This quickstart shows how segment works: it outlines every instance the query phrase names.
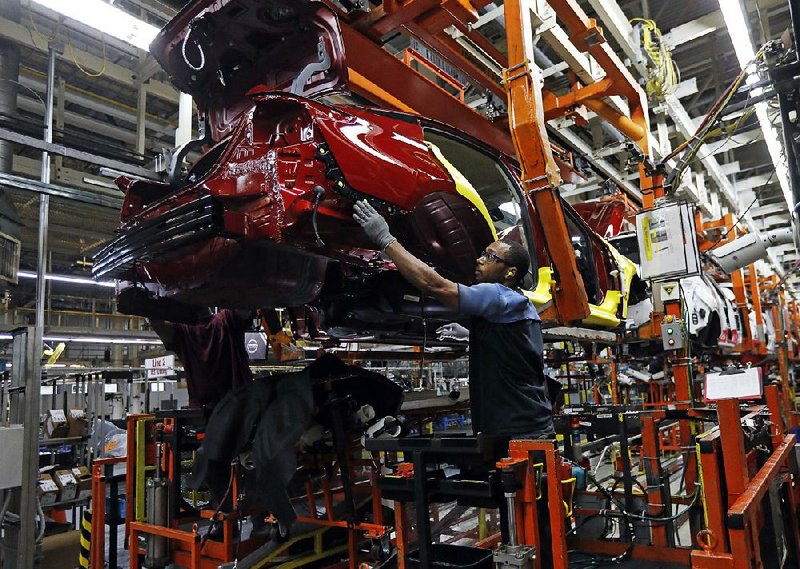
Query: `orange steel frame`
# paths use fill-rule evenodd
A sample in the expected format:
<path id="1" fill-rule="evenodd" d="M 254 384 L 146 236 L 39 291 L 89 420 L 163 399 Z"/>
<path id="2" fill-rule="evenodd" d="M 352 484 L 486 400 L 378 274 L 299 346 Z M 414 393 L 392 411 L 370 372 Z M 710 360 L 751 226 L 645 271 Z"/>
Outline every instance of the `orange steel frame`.
<path id="1" fill-rule="evenodd" d="M 578 48 L 592 55 L 606 73 L 604 80 L 587 85 L 575 82 L 569 95 L 558 98 L 542 89 L 541 71 L 533 64 L 529 42 L 531 33 L 521 0 L 509 0 L 504 3 L 508 53 L 502 53 L 469 26 L 478 19 L 478 11 L 492 0 L 387 0 L 370 12 L 351 16 L 331 5 L 339 14 L 347 61 L 351 90 L 377 104 L 408 112 L 415 112 L 447 123 L 518 159 L 522 170 L 523 188 L 542 219 L 545 245 L 554 270 L 553 306 L 542 314 L 545 319 L 566 323 L 577 322 L 589 315 L 588 299 L 576 263 L 558 193 L 561 180 L 546 129 L 546 120 L 574 113 L 580 107 L 589 108 L 629 137 L 645 155 L 649 154 L 647 135 L 649 131 L 647 105 L 643 90 L 602 36 L 602 31 L 574 0 L 551 0 L 550 4 Z M 492 122 L 382 48 L 380 41 L 390 33 L 398 30 L 417 39 L 466 75 L 476 84 L 497 96 L 508 98 L 508 119 Z M 443 30 L 453 26 L 503 70 L 503 82 L 499 82 L 465 56 L 463 48 Z M 652 201 L 654 191 L 661 183 L 660 179 L 649 176 L 642 164 L 640 183 L 646 201 Z M 621 96 L 628 101 L 630 116 L 622 115 L 604 101 L 608 96 Z M 412 58 L 422 64 L 422 56 Z"/>
<path id="2" fill-rule="evenodd" d="M 171 520 L 172 526 L 159 526 L 135 520 L 134 513 L 136 472 L 144 465 L 137 465 L 136 437 L 131 435 L 128 439 L 127 457 L 96 460 L 93 464 L 93 496 L 105 496 L 105 485 L 101 467 L 108 463 L 125 462 L 129 475 L 126 480 L 126 531 L 130 553 L 130 568 L 137 569 L 141 566 L 140 557 L 144 552 L 136 545 L 141 534 L 165 537 L 170 543 L 169 551 L 172 561 L 189 569 L 216 569 L 220 564 L 232 561 L 237 553 L 243 557 L 264 543 L 265 539 L 249 539 L 237 544 L 236 526 L 241 517 L 249 514 L 240 510 L 234 500 L 234 510 L 227 513 L 201 509 L 200 518 L 222 522 L 223 541 L 203 541 L 196 522 L 190 530 L 178 529 L 177 523 L 191 523 L 189 519 Z M 359 567 L 357 546 L 361 535 L 368 539 L 379 539 L 389 534 L 392 528 L 383 524 L 381 494 L 376 482 L 378 462 L 351 458 L 346 466 L 354 479 L 353 468 L 358 466 L 370 468 L 370 485 L 354 485 L 353 492 L 371 497 L 373 523 L 338 520 L 333 517 L 334 497 L 343 493 L 343 488 L 333 488 L 327 478 L 323 480 L 321 491 L 315 491 L 309 481 L 306 486 L 311 515 L 297 517 L 300 521 L 323 527 L 338 527 L 348 530 L 348 566 L 352 569 Z M 105 563 L 103 533 L 105 514 L 105 502 L 101 499 L 93 502 L 92 531 L 94 535 L 91 546 L 93 567 L 103 567 Z M 162 456 L 162 469 L 167 477 L 172 480 L 177 449 L 170 449 L 165 442 L 166 448 Z M 143 419 L 153 419 L 153 415 L 131 415 L 128 419 L 128 433 L 134 433 L 136 423 Z M 316 515 L 315 499 L 322 496 L 328 514 L 324 517 Z M 232 496 L 239 496 L 238 475 L 234 474 Z M 145 461 L 152 460 L 155 455 L 150 443 L 145 453 Z M 167 418 L 165 425 L 168 429 L 173 423 Z"/>
<path id="3" fill-rule="evenodd" d="M 777 480 L 784 480 L 789 511 L 786 540 L 787 547 L 792 548 L 795 558 L 800 559 L 800 492 L 795 465 L 795 436 L 787 433 L 780 412 L 781 406 L 779 388 L 772 384 L 764 389 L 774 429 L 772 454 L 757 472 L 753 472 L 752 464 L 745 452 L 741 413 L 738 400 L 724 400 L 717 403 L 719 429 L 702 437 L 699 444 L 703 476 L 703 492 L 708 526 L 698 534 L 697 541 L 701 549 L 692 551 L 691 560 L 693 569 L 719 569 L 723 568 L 746 569 L 762 567 L 759 538 L 761 503 L 769 488 Z M 753 410 L 752 414 L 759 414 L 764 407 Z"/>

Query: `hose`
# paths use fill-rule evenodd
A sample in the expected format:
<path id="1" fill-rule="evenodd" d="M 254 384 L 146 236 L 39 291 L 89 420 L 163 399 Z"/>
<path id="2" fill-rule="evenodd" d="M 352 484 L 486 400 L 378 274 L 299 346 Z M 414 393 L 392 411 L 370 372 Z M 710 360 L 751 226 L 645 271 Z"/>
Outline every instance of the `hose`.
<path id="1" fill-rule="evenodd" d="M 319 234 L 317 222 L 318 207 L 322 198 L 325 194 L 325 190 L 317 184 L 312 190 L 314 196 L 312 214 L 312 226 L 315 236 L 317 247 L 324 247 L 325 245 Z"/>
<path id="2" fill-rule="evenodd" d="M 193 65 L 188 59 L 186 52 L 186 46 L 193 29 L 193 25 L 190 25 L 183 40 L 181 47 L 181 54 L 187 66 L 194 71 L 199 71 L 203 69 L 205 65 L 205 56 L 202 47 L 199 43 L 195 42 L 198 51 L 200 56 L 200 61 L 199 66 Z"/>
<path id="3" fill-rule="evenodd" d="M 39 531 L 36 538 L 36 543 L 39 544 L 42 542 L 45 533 L 46 527 L 46 521 L 44 513 L 41 505 L 41 501 L 38 492 L 36 496 L 37 513 L 39 517 Z"/>

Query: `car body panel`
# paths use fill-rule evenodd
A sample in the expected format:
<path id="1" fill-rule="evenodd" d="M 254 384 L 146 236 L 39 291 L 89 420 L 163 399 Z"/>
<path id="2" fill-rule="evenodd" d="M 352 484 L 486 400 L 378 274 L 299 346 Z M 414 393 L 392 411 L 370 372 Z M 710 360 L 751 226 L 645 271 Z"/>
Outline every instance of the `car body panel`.
<path id="1" fill-rule="evenodd" d="M 392 261 L 378 251 L 351 217 L 354 200 L 366 199 L 385 215 L 393 233 L 416 255 L 456 282 L 471 284 L 476 257 L 502 233 L 527 245 L 532 257 L 531 285 L 525 293 L 545 316 L 552 305 L 553 272 L 544 242 L 542 224 L 529 195 L 524 194 L 514 160 L 447 125 L 412 114 L 341 104 L 327 104 L 289 91 L 318 96 L 345 86 L 347 77 L 340 31 L 335 15 L 320 3 L 277 0 L 200 0 L 183 9 L 152 43 L 152 49 L 179 89 L 191 93 L 209 121 L 211 142 L 185 178 L 172 184 L 120 178 L 118 184 L 125 194 L 119 235 L 98 253 L 93 271 L 96 278 L 117 277 L 121 310 L 148 316 L 160 312 L 154 308 L 211 305 L 234 308 L 305 305 L 310 303 L 333 325 L 352 330 L 387 327 L 408 330 L 407 323 L 420 317 L 450 319 L 459 317 L 431 299 L 424 298 L 399 276 Z M 615 251 L 564 201 L 591 304 L 587 325 L 615 328 L 625 316 L 636 266 Z M 503 202 L 487 202 L 495 197 L 489 173 L 509 192 Z M 488 167 L 484 169 L 466 159 L 471 151 Z M 316 58 L 329 57 L 328 66 L 314 67 Z M 318 51 L 303 51 L 308 44 L 320 47 Z M 561 169 L 575 170 L 562 158 Z"/>
<path id="2" fill-rule="evenodd" d="M 591 201 L 575 204 L 572 206 L 578 213 L 597 234 L 606 239 L 617 236 L 621 231 L 626 216 L 627 208 L 626 204 L 620 201 Z"/>
<path id="3" fill-rule="evenodd" d="M 187 4 L 159 33 L 150 45 L 151 53 L 166 71 L 177 88 L 193 97 L 200 111 L 206 115 L 211 138 L 215 143 L 229 134 L 240 115 L 252 106 L 249 96 L 254 92 L 289 91 L 309 97 L 329 92 L 346 90 L 348 77 L 341 31 L 336 15 L 321 2 L 296 0 L 201 0 Z M 297 86 L 296 81 L 310 73 L 306 80 Z M 327 65 L 319 63 L 321 58 L 328 61 Z"/>

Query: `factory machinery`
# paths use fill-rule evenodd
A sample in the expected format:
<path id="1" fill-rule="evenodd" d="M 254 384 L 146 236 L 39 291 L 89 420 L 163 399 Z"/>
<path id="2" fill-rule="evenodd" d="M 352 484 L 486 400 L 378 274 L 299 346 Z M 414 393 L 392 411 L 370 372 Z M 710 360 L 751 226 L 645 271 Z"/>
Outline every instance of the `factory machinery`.
<path id="1" fill-rule="evenodd" d="M 124 532 L 131 568 L 176 565 L 190 568 L 335 566 L 350 567 L 538 567 L 548 555 L 557 569 L 601 566 L 723 568 L 800 568 L 800 492 L 795 430 L 800 426 L 793 377 L 800 354 L 800 305 L 785 294 L 781 279 L 759 277 L 754 263 L 765 244 L 781 236 L 753 236 L 741 231 L 733 214 L 710 220 L 688 207 L 680 216 L 697 251 L 716 256 L 717 265 L 696 266 L 732 297 L 725 342 L 698 346 L 678 271 L 666 279 L 653 279 L 653 305 L 646 321 L 637 327 L 608 333 L 572 327 L 591 313 L 558 195 L 560 177 L 544 121 L 590 109 L 629 138 L 640 181 L 639 191 L 618 194 L 632 220 L 656 211 L 673 197 L 685 163 L 696 149 L 690 141 L 681 162 L 668 168 L 650 160 L 648 112 L 644 91 L 605 40 L 602 29 L 572 0 L 549 0 L 553 15 L 568 29 L 570 46 L 591 55 L 605 72 L 602 81 L 576 80 L 568 97 L 542 92 L 540 72 L 532 63 L 532 6 L 518 0 L 504 3 L 508 55 L 501 54 L 469 29 L 477 17 L 473 2 L 387 2 L 368 18 L 353 16 L 338 6 L 353 91 L 382 106 L 421 112 L 517 152 L 525 188 L 546 223 L 544 237 L 556 279 L 550 304 L 540 311 L 546 326 L 546 362 L 565 386 L 565 403 L 556 416 L 556 440 L 497 440 L 444 433 L 385 438 L 343 429 L 351 409 L 338 406 L 326 445 L 299 451 L 298 469 L 289 491 L 301 524 L 285 538 L 269 512 L 248 509 L 247 460 L 233 461 L 226 500 L 212 504 L 202 490 L 189 490 L 186 472 L 205 435 L 205 419 L 200 412 L 172 411 L 128 417 L 128 457 L 94 461 L 91 567 L 105 566 L 104 528 L 107 463 L 124 462 L 127 470 Z M 508 120 L 491 123 L 407 65 L 381 51 L 380 39 L 402 26 L 496 95 L 508 99 Z M 461 49 L 465 46 L 504 69 L 502 84 L 490 77 Z M 454 412 L 452 406 L 414 408 L 422 425 Z M 478 522 L 456 525 L 454 514 L 434 522 L 453 501 Z M 455 544 L 441 539 L 442 526 L 464 525 Z M 267 532 L 247 532 L 251 519 L 267 517 Z M 433 62 L 424 60 L 426 73 L 447 77 Z M 773 325 L 772 345 L 764 332 L 767 321 Z M 618 98 L 626 100 L 625 110 L 607 103 Z"/>

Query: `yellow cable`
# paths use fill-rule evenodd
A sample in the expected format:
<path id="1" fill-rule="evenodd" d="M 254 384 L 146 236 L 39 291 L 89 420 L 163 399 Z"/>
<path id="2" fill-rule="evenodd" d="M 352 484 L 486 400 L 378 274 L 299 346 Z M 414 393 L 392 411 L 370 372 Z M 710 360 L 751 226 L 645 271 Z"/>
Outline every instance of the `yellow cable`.
<path id="1" fill-rule="evenodd" d="M 28 29 L 33 44 L 38 48 L 33 33 L 34 32 L 38 35 L 45 35 L 40 33 L 32 16 L 31 1 L 29 0 L 26 6 L 28 18 L 32 27 Z M 56 23 L 56 25 L 51 35 L 45 37 L 47 44 L 54 41 L 58 36 L 58 35 L 62 21 L 60 17 Z"/>
<path id="2" fill-rule="evenodd" d="M 84 69 L 76 59 L 72 43 L 68 40 L 67 47 L 69 51 L 71 60 L 80 71 L 87 76 L 92 78 L 96 78 L 104 75 L 107 66 L 106 47 L 105 36 L 102 34 L 102 42 L 103 64 L 101 69 L 97 72 L 92 72 Z"/>

